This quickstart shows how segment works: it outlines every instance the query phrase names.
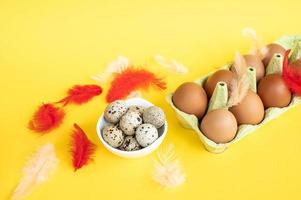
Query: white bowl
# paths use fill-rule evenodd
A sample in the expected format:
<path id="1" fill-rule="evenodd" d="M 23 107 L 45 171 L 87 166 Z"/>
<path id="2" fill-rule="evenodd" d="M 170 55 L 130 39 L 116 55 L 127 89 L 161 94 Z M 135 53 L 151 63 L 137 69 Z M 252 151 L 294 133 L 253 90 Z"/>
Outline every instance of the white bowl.
<path id="1" fill-rule="evenodd" d="M 99 119 L 96 127 L 98 136 L 102 144 L 111 152 L 121 157 L 128 158 L 136 158 L 145 156 L 151 153 L 159 147 L 166 135 L 167 131 L 167 122 L 165 119 L 165 123 L 158 131 L 159 136 L 157 140 L 156 140 L 150 145 L 146 147 L 139 150 L 131 151 L 125 151 L 115 148 L 111 146 L 103 139 L 102 132 L 103 127 L 108 123 L 104 118 L 104 115 L 102 114 Z M 131 99 L 125 100 L 125 102 L 128 107 L 134 105 L 142 106 L 147 107 L 153 106 L 153 104 L 146 100 L 141 98 L 133 98 Z"/>

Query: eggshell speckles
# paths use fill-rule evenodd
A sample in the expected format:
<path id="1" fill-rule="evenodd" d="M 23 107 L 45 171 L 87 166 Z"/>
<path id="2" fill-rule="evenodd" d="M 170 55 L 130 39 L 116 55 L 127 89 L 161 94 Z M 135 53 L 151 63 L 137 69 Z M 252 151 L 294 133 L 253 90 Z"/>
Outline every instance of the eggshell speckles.
<path id="1" fill-rule="evenodd" d="M 121 130 L 119 129 L 114 125 L 109 124 L 104 127 L 102 131 L 103 137 L 104 140 L 111 146 L 116 148 L 122 145 L 122 144 L 124 140 L 124 136 Z"/>
<path id="2" fill-rule="evenodd" d="M 186 82 L 179 86 L 174 93 L 172 97 L 173 104 L 180 110 L 185 113 L 194 115 L 200 119 L 203 117 L 207 108 L 208 101 L 206 93 L 204 89 L 199 85 L 195 83 L 191 82 Z"/>
<path id="3" fill-rule="evenodd" d="M 134 136 L 126 136 L 124 140 L 124 141 L 120 147 L 120 149 L 126 151 L 130 151 L 139 150 L 141 148 L 139 144 L 135 138 Z"/>
<path id="4" fill-rule="evenodd" d="M 266 76 L 259 82 L 258 89 L 258 94 L 260 97 L 263 103 L 265 108 L 275 107 L 279 107 L 280 108 L 288 106 L 290 102 L 292 97 L 291 93 L 289 89 L 286 85 L 280 74 L 271 74 Z"/>
<path id="5" fill-rule="evenodd" d="M 140 116 L 142 116 L 144 112 L 145 108 L 146 107 L 134 105 L 132 107 L 131 105 L 128 109 L 128 112 L 135 112 L 139 113 Z"/>
<path id="6" fill-rule="evenodd" d="M 143 124 L 139 126 L 136 131 L 136 139 L 139 144 L 143 147 L 146 147 L 153 143 L 158 137 L 158 132 L 156 128 L 156 127 L 151 124 Z"/>
<path id="7" fill-rule="evenodd" d="M 124 134 L 129 135 L 134 135 L 137 127 L 142 124 L 142 119 L 139 114 L 140 113 L 134 112 L 127 112 L 126 114 L 122 116 L 120 121 L 119 125 L 121 129 L 124 133 Z"/>
<path id="8" fill-rule="evenodd" d="M 106 120 L 106 121 L 114 124 L 118 123 L 118 122 L 122 116 L 126 113 L 127 109 L 125 102 L 121 100 L 117 100 L 109 104 L 106 108 L 104 112 L 104 117 Z"/>
<path id="9" fill-rule="evenodd" d="M 134 101 L 126 100 L 127 101 L 118 100 L 108 105 L 105 111 L 101 120 L 103 124 L 100 128 L 101 130 L 101 141 L 105 143 L 105 146 L 109 149 L 113 151 L 114 148 L 120 150 L 115 152 L 127 151 L 130 154 L 130 152 L 139 150 L 149 146 L 154 143 L 154 141 L 158 139 L 160 133 L 163 137 L 166 132 L 164 125 L 166 121 L 165 115 L 164 111 L 160 108 L 153 105 L 145 100 L 140 102 L 139 98 Z M 148 150 L 153 148 L 151 146 L 149 149 L 145 149 L 145 151 L 150 151 Z M 134 104 L 137 100 L 138 104 Z M 141 152 L 137 152 L 138 154 Z"/>
<path id="10" fill-rule="evenodd" d="M 215 142 L 216 143 L 225 143 L 229 142 L 234 139 L 235 136 L 237 131 L 237 122 L 233 114 L 229 111 L 225 109 L 218 109 L 210 112 L 205 115 L 201 123 L 200 128 L 204 135 L 209 139 Z"/>
<path id="11" fill-rule="evenodd" d="M 164 111 L 160 108 L 155 106 L 151 106 L 144 111 L 143 115 L 143 119 L 144 123 L 149 123 L 153 125 L 157 128 L 159 128 L 163 126 L 165 122 L 165 116 Z"/>

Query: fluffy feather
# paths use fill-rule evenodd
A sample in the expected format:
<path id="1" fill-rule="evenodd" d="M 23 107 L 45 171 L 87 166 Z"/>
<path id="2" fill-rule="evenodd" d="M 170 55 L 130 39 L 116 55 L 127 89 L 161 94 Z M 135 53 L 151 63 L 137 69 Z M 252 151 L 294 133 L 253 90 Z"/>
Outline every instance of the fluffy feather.
<path id="1" fill-rule="evenodd" d="M 286 84 L 290 89 L 292 92 L 299 96 L 301 96 L 301 75 L 300 71 L 298 71 L 293 67 L 290 66 L 289 62 L 289 58 L 290 50 L 287 50 L 283 61 L 283 78 L 286 83 Z"/>
<path id="2" fill-rule="evenodd" d="M 62 109 L 51 104 L 42 104 L 34 114 L 28 125 L 28 128 L 36 132 L 43 133 L 49 132 L 51 130 L 58 127 L 62 122 L 65 115 L 64 111 Z"/>
<path id="3" fill-rule="evenodd" d="M 142 93 L 139 91 L 134 91 L 130 93 L 127 97 L 127 99 L 134 98 L 143 97 Z"/>
<path id="4" fill-rule="evenodd" d="M 249 38 L 252 42 L 252 47 L 250 51 L 251 54 L 255 54 L 259 56 L 261 59 L 266 53 L 266 49 L 264 44 L 261 38 L 259 38 L 255 30 L 252 28 L 247 27 L 242 30 L 242 35 L 245 37 Z"/>
<path id="5" fill-rule="evenodd" d="M 118 58 L 107 65 L 107 66 L 104 72 L 100 74 L 93 76 L 92 75 L 92 79 L 103 83 L 107 81 L 113 73 L 120 73 L 124 70 L 129 66 L 129 62 L 128 58 L 122 56 L 118 56 Z"/>
<path id="6" fill-rule="evenodd" d="M 174 73 L 185 74 L 188 72 L 188 68 L 183 65 L 179 63 L 175 60 L 169 60 L 160 55 L 156 55 L 154 58 L 155 61 L 161 66 L 170 70 L 171 71 L 176 72 Z"/>
<path id="7" fill-rule="evenodd" d="M 130 67 L 126 69 L 120 74 L 116 74 L 109 90 L 106 97 L 107 102 L 112 102 L 119 99 L 122 99 L 128 96 L 130 93 L 139 89 L 147 89 L 152 85 L 156 86 L 160 89 L 165 89 L 166 87 L 166 83 L 161 79 L 156 77 L 155 74 L 144 69 L 138 69 L 131 67 Z"/>
<path id="8" fill-rule="evenodd" d="M 157 158 L 155 161 L 154 166 L 155 168 L 153 173 L 153 177 L 154 181 L 158 183 L 163 187 L 168 188 L 172 188 L 180 185 L 184 183 L 185 181 L 185 176 L 180 166 L 180 162 L 179 161 L 176 157 L 175 155 L 174 146 L 170 144 L 165 151 L 159 152 L 157 154 Z"/>
<path id="9" fill-rule="evenodd" d="M 43 182 L 46 181 L 50 174 L 56 169 L 58 162 L 54 149 L 54 146 L 51 144 L 45 144 L 39 148 L 35 154 L 33 154 L 31 158 L 23 169 L 23 176 L 20 181 L 12 195 L 12 199 L 15 200 L 23 199 L 24 198 L 34 190 L 34 188 Z"/>
<path id="10" fill-rule="evenodd" d="M 247 93 L 249 89 L 249 82 L 247 74 L 247 65 L 245 60 L 241 54 L 237 52 L 235 56 L 235 61 L 232 67 L 232 70 L 235 75 L 235 77 L 230 86 L 230 91 L 231 91 L 228 102 L 228 107 L 231 107 L 236 105 L 240 103 L 247 94 Z"/>
<path id="11" fill-rule="evenodd" d="M 68 96 L 56 103 L 62 103 L 65 105 L 69 104 L 67 103 L 80 104 L 78 105 L 85 103 L 89 101 L 94 97 L 101 94 L 102 93 L 102 89 L 100 86 L 96 85 L 76 85 L 74 86 L 68 90 Z"/>
<path id="12" fill-rule="evenodd" d="M 83 130 L 76 124 L 74 124 L 74 130 L 72 136 L 71 149 L 73 166 L 75 171 L 78 169 L 79 169 L 85 165 L 87 165 L 91 159 L 91 157 L 94 153 L 96 148 L 96 145 L 89 140 Z"/>

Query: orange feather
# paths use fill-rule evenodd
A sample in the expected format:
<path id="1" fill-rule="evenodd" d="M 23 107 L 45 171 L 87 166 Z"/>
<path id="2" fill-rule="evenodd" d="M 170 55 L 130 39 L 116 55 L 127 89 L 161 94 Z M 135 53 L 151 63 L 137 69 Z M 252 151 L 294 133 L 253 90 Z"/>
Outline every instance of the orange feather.
<path id="1" fill-rule="evenodd" d="M 59 126 L 62 122 L 65 115 L 64 111 L 60 108 L 48 103 L 49 104 L 44 104 L 40 106 L 33 116 L 28 125 L 28 128 L 36 132 L 43 133 L 49 132 L 50 131 Z"/>
<path id="2" fill-rule="evenodd" d="M 90 141 L 83 130 L 75 123 L 74 126 L 74 130 L 72 136 L 71 147 L 72 159 L 73 165 L 75 172 L 78 168 L 79 169 L 85 165 L 87 165 L 91 159 L 91 157 L 95 151 L 96 147 L 96 145 Z"/>
<path id="3" fill-rule="evenodd" d="M 116 100 L 125 98 L 126 97 L 132 92 L 139 89 L 147 89 L 151 86 L 155 86 L 160 89 L 166 89 L 166 84 L 161 78 L 157 78 L 155 74 L 144 69 L 137 69 L 133 67 L 129 67 L 123 71 L 119 74 L 116 74 L 109 90 L 106 97 L 107 102 L 112 102 Z"/>

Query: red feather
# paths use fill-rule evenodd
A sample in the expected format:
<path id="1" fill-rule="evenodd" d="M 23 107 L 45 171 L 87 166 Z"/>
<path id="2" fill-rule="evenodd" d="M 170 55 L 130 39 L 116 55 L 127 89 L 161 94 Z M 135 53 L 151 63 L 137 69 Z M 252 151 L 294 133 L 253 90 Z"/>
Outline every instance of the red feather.
<path id="1" fill-rule="evenodd" d="M 283 63 L 283 78 L 286 83 L 286 84 L 290 89 L 292 92 L 299 96 L 301 96 L 301 75 L 300 71 L 297 71 L 297 69 L 289 65 L 289 56 L 290 50 L 287 50 L 285 54 L 284 60 Z"/>
<path id="2" fill-rule="evenodd" d="M 89 164 L 88 163 L 91 159 L 92 154 L 95 152 L 96 146 L 95 144 L 90 141 L 89 140 L 83 130 L 75 123 L 74 126 L 74 131 L 72 135 L 71 151 L 72 155 L 73 166 L 75 170 L 79 169 L 85 165 Z"/>
<path id="3" fill-rule="evenodd" d="M 31 119 L 28 125 L 28 128 L 36 132 L 44 133 L 48 132 L 53 129 L 58 127 L 61 124 L 63 119 L 65 115 L 64 111 L 62 109 L 51 104 L 42 104 L 44 105 L 40 106 L 33 116 L 32 121 Z"/>
<path id="4" fill-rule="evenodd" d="M 100 86 L 96 85 L 76 85 L 69 89 L 68 92 L 68 96 L 56 103 L 64 103 L 64 105 L 67 105 L 68 103 L 79 104 L 79 105 L 87 102 L 93 98 L 93 97 L 101 94 L 102 93 L 102 89 Z"/>
<path id="5" fill-rule="evenodd" d="M 106 97 L 107 102 L 111 102 L 116 100 L 119 99 L 125 98 L 127 96 L 132 92 L 138 89 L 147 89 L 152 85 L 154 85 L 161 89 L 166 89 L 166 83 L 161 79 L 156 77 L 153 73 L 143 69 L 136 69 L 132 67 L 129 67 L 119 74 L 117 74 L 111 84 L 111 88 L 110 88 Z"/>

